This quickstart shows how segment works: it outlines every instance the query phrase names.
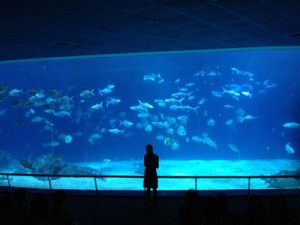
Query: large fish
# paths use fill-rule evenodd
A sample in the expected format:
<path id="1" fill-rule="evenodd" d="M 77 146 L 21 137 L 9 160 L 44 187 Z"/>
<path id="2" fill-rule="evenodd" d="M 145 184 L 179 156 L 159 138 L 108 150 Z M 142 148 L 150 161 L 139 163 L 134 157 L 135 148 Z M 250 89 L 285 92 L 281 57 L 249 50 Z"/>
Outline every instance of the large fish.
<path id="1" fill-rule="evenodd" d="M 283 123 L 283 127 L 288 128 L 299 128 L 300 127 L 300 123 L 294 122 L 288 122 L 284 124 Z"/>

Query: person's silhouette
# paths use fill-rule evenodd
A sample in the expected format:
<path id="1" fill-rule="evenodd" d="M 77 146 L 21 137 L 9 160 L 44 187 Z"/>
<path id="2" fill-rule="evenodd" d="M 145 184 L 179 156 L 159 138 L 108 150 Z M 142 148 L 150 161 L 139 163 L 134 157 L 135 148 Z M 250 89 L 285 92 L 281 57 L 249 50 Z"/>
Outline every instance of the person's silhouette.
<path id="1" fill-rule="evenodd" d="M 153 193 L 154 205 L 156 205 L 157 198 L 157 194 L 158 182 L 157 173 L 156 169 L 159 168 L 159 156 L 153 153 L 153 147 L 151 144 L 147 144 L 149 145 L 146 145 L 146 153 L 144 156 L 144 165 L 145 169 L 144 176 L 144 181 L 143 185 L 145 189 L 146 187 L 146 195 L 149 202 L 150 202 L 151 198 L 151 194 L 150 191 L 151 187 L 153 189 Z"/>

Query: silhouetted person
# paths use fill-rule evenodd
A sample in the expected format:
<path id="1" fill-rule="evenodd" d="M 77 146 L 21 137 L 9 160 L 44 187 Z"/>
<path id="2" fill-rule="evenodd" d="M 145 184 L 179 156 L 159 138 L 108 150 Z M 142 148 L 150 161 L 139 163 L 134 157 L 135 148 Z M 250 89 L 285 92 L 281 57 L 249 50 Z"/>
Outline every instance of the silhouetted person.
<path id="1" fill-rule="evenodd" d="M 55 192 L 53 197 L 54 201 L 54 204 L 51 209 L 52 214 L 53 218 L 54 225 L 68 225 L 72 224 L 72 220 L 70 212 L 66 209 L 65 210 L 64 203 L 66 198 L 66 194 L 63 190 L 59 190 Z"/>
<path id="2" fill-rule="evenodd" d="M 261 199 L 257 196 L 250 196 L 248 205 L 247 210 L 245 214 L 243 219 L 245 225 L 265 225 L 266 222 L 267 212 L 262 203 Z"/>
<path id="3" fill-rule="evenodd" d="M 239 215 L 229 210 L 228 205 L 228 197 L 226 194 L 222 193 L 217 196 L 216 201 L 217 205 L 216 206 L 216 210 L 217 224 L 220 225 L 238 225 L 242 224 L 242 220 Z"/>
<path id="4" fill-rule="evenodd" d="M 204 224 L 204 218 L 202 209 L 201 205 L 200 196 L 195 190 L 187 190 L 185 194 L 185 204 L 180 207 L 179 212 L 179 225 L 199 225 Z"/>
<path id="5" fill-rule="evenodd" d="M 287 212 L 287 203 L 286 199 L 282 196 L 272 196 L 269 201 L 269 212 L 268 212 L 266 224 L 269 225 L 286 225 L 290 224 Z"/>
<path id="6" fill-rule="evenodd" d="M 22 188 L 17 188 L 14 194 L 15 203 L 14 204 L 13 214 L 14 225 L 20 225 L 29 212 L 30 206 L 28 200 L 27 192 L 26 189 Z"/>
<path id="7" fill-rule="evenodd" d="M 156 169 L 159 168 L 159 156 L 153 153 L 153 146 L 149 144 L 147 145 L 146 146 L 146 153 L 144 157 L 144 165 L 145 169 L 144 176 L 144 183 L 143 185 L 145 189 L 146 187 L 146 195 L 150 203 L 151 197 L 150 189 L 152 188 L 153 190 L 154 205 L 156 204 L 157 198 L 157 192 L 158 182 L 157 173 Z"/>

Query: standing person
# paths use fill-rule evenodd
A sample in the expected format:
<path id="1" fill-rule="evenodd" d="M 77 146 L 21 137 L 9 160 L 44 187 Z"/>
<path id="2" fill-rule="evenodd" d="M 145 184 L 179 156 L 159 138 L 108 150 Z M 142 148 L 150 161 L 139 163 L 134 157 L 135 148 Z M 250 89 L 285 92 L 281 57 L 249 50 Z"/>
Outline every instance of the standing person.
<path id="1" fill-rule="evenodd" d="M 150 203 L 151 197 L 150 189 L 152 188 L 153 190 L 154 205 L 156 205 L 157 197 L 157 192 L 158 182 L 157 173 L 156 169 L 159 168 L 159 156 L 153 153 L 153 147 L 151 144 L 147 144 L 149 145 L 146 145 L 146 153 L 144 157 L 144 165 L 145 169 L 144 178 L 144 183 L 143 185 L 145 189 L 146 187 L 146 194 L 147 198 L 149 201 Z"/>

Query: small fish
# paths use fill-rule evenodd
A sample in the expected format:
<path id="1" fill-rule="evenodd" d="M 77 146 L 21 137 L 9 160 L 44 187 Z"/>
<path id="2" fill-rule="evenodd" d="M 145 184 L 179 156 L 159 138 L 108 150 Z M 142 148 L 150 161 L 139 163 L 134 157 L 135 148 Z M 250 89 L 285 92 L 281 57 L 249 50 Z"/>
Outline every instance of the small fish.
<path id="1" fill-rule="evenodd" d="M 94 89 L 90 90 L 87 90 L 83 91 L 80 93 L 80 97 L 86 98 L 90 98 L 90 97 L 94 96 Z"/>
<path id="2" fill-rule="evenodd" d="M 233 109 L 235 107 L 231 105 L 224 105 L 224 108 L 231 109 Z"/>
<path id="3" fill-rule="evenodd" d="M 121 130 L 117 128 L 113 128 L 115 129 L 109 129 L 108 131 L 113 134 L 124 134 L 124 130 Z"/>
<path id="4" fill-rule="evenodd" d="M 139 100 L 138 100 L 140 104 L 140 106 L 141 106 L 146 109 L 153 109 L 154 107 L 150 104 L 146 102 L 144 103 Z"/>
<path id="5" fill-rule="evenodd" d="M 122 126 L 126 128 L 130 128 L 133 124 L 133 123 L 127 120 L 123 120 L 125 121 L 120 121 L 120 125 L 118 126 Z"/>
<path id="6" fill-rule="evenodd" d="M 45 120 L 44 119 L 44 118 L 37 116 L 38 117 L 33 117 L 31 120 L 31 122 L 35 123 L 39 123 Z"/>
<path id="7" fill-rule="evenodd" d="M 111 103 L 111 105 L 115 105 L 121 102 L 121 100 L 116 98 L 112 98 L 108 100 L 106 100 L 106 107 L 108 107 Z"/>
<path id="8" fill-rule="evenodd" d="M 157 77 L 160 81 L 162 79 L 160 74 L 151 73 L 151 74 L 144 75 L 143 79 L 146 80 L 148 80 L 155 81 L 155 80 Z"/>
<path id="9" fill-rule="evenodd" d="M 228 147 L 232 150 L 237 153 L 241 153 L 240 152 L 236 145 L 232 144 L 228 144 Z"/>
<path id="10" fill-rule="evenodd" d="M 215 121 L 213 119 L 209 119 L 207 122 L 207 126 L 214 126 L 215 125 Z"/>
<path id="11" fill-rule="evenodd" d="M 53 115 L 57 117 L 71 117 L 71 113 L 67 111 L 62 111 L 56 112 L 52 111 Z"/>
<path id="12" fill-rule="evenodd" d="M 19 96 L 22 92 L 23 94 L 23 90 L 21 89 L 14 89 L 10 91 L 9 91 L 8 95 L 12 97 L 15 96 Z"/>
<path id="13" fill-rule="evenodd" d="M 66 141 L 64 142 L 68 144 L 72 142 L 73 138 L 69 133 L 68 135 L 66 135 L 64 139 Z"/>
<path id="14" fill-rule="evenodd" d="M 294 154 L 295 150 L 291 147 L 289 141 L 285 146 L 285 148 L 288 154 Z"/>
<path id="15" fill-rule="evenodd" d="M 101 101 L 100 105 L 99 103 L 96 104 L 91 106 L 90 109 L 90 110 L 95 111 L 93 110 L 97 110 L 101 108 L 103 109 L 103 105 L 102 107 L 103 102 Z"/>
<path id="16" fill-rule="evenodd" d="M 243 95 L 250 98 L 252 97 L 252 94 L 248 91 L 243 91 L 241 92 L 242 94 Z"/>
<path id="17" fill-rule="evenodd" d="M 98 95 L 103 96 L 103 95 L 111 93 L 113 91 L 109 88 L 106 88 L 102 89 L 98 89 Z"/>
<path id="18" fill-rule="evenodd" d="M 96 140 L 101 138 L 103 136 L 97 133 L 93 133 L 93 134 L 89 136 L 88 142 L 91 142 L 89 143 L 93 145 L 95 141 Z"/>
<path id="19" fill-rule="evenodd" d="M 192 136 L 192 140 L 197 141 L 195 142 L 203 143 L 203 139 L 201 137 L 197 136 Z"/>

